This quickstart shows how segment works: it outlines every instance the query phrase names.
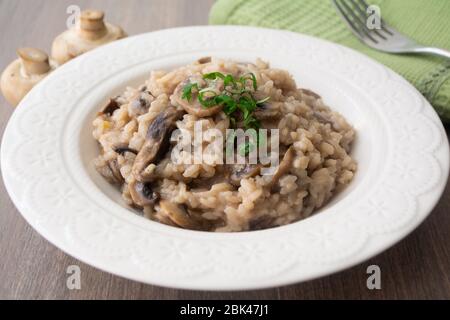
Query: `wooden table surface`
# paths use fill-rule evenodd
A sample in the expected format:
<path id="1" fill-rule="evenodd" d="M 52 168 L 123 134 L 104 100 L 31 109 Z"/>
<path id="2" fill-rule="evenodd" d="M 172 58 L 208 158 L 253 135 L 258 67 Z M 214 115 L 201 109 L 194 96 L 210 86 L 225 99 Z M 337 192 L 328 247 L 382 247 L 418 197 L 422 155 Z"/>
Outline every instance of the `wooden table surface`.
<path id="1" fill-rule="evenodd" d="M 105 273 L 82 263 L 62 252 L 44 239 L 26 223 L 9 198 L 2 181 L 0 187 L 0 298 L 7 299 L 373 299 L 429 299 L 450 299 L 450 184 L 448 184 L 443 197 L 428 219 L 413 233 L 397 245 L 367 262 L 338 274 L 301 284 L 265 290 L 244 292 L 209 292 L 177 290 L 145 285 Z M 67 17 L 66 8 L 73 3 L 83 8 L 98 8 L 106 11 L 108 20 L 119 24 L 131 35 L 170 27 L 207 24 L 207 15 L 214 0 L 57 0 L 0 0 L 0 68 L 4 68 L 15 56 L 15 49 L 22 46 L 32 46 L 48 50 L 55 35 L 64 30 Z M 366 286 L 366 268 L 373 264 L 380 266 L 382 290 L 368 290 Z M 81 269 L 81 290 L 70 290 L 66 288 L 67 268 L 71 265 L 78 265 Z M 1 96 L 0 101 L 0 131 L 2 135 L 13 109 Z"/>

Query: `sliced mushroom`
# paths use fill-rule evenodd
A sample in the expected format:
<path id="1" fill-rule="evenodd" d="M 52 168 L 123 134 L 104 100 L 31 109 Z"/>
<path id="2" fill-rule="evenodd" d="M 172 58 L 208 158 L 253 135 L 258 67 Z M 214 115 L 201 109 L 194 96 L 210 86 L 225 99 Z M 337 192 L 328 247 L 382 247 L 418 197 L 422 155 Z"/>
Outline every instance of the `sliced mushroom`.
<path id="1" fill-rule="evenodd" d="M 186 112 L 197 117 L 210 117 L 218 113 L 222 110 L 222 106 L 218 105 L 210 107 L 205 107 L 201 105 L 197 98 L 197 93 L 193 92 L 190 101 L 182 98 L 183 94 L 183 89 L 192 82 L 197 81 L 193 79 L 189 78 L 188 79 L 180 83 L 177 87 L 174 92 L 174 98 L 175 102 L 181 106 Z"/>
<path id="2" fill-rule="evenodd" d="M 134 179 L 128 184 L 131 197 L 134 203 L 141 207 L 148 206 L 153 206 L 156 204 L 160 197 L 159 193 L 153 191 L 152 187 L 150 183 L 146 183 L 140 182 Z"/>
<path id="3" fill-rule="evenodd" d="M 206 64 L 211 62 L 212 61 L 211 57 L 203 57 L 199 59 L 196 61 L 200 64 Z"/>
<path id="4" fill-rule="evenodd" d="M 140 151 L 137 155 L 132 169 L 132 173 L 137 180 L 144 182 L 148 182 L 151 178 L 150 176 L 144 173 L 144 171 L 150 164 L 158 161 L 164 154 L 168 150 L 169 146 L 170 135 L 176 126 L 176 121 L 180 119 L 183 113 L 183 112 L 170 106 L 163 112 L 157 116 L 149 126 L 146 137 L 146 141 Z"/>
<path id="5" fill-rule="evenodd" d="M 124 179 L 120 171 L 120 167 L 118 163 L 117 159 L 116 159 L 109 161 L 108 165 L 111 170 L 112 173 L 118 183 L 123 183 L 124 181 Z"/>
<path id="6" fill-rule="evenodd" d="M 170 219 L 172 221 L 177 225 L 183 228 L 197 230 L 202 230 L 202 224 L 191 216 L 183 205 L 176 204 L 166 200 L 162 200 L 158 203 L 163 213 L 167 215 Z"/>
<path id="7" fill-rule="evenodd" d="M 330 125 L 334 130 L 338 130 L 339 132 L 339 125 L 337 125 L 336 120 L 333 120 L 331 116 L 325 112 L 315 111 L 314 110 L 313 116 L 321 123 L 326 124 L 330 124 Z"/>
<path id="8" fill-rule="evenodd" d="M 0 85 L 1 90 L 7 101 L 15 107 L 31 89 L 51 72 L 56 66 L 55 64 L 50 62 L 47 54 L 39 49 L 29 48 L 20 48 L 17 52 L 19 59 L 15 60 L 6 68 L 1 76 Z"/>
<path id="9" fill-rule="evenodd" d="M 63 64 L 76 57 L 101 45 L 126 37 L 125 33 L 120 27 L 104 22 L 104 14 L 102 11 L 94 10 L 86 10 L 81 13 L 80 17 L 75 26 L 56 37 L 53 43 L 52 50 L 52 56 L 58 63 Z"/>
<path id="10" fill-rule="evenodd" d="M 243 165 L 233 165 L 230 173 L 229 178 L 231 183 L 236 186 L 240 186 L 242 178 L 243 179 L 244 179 L 256 176 L 256 175 L 260 174 L 261 168 L 263 167 L 262 164 L 247 164 Z"/>
<path id="11" fill-rule="evenodd" d="M 311 96 L 317 99 L 321 98 L 321 96 L 314 92 L 310 90 L 306 89 L 300 89 L 301 93 L 306 95 Z"/>
<path id="12" fill-rule="evenodd" d="M 151 103 L 154 99 L 154 98 L 150 93 L 146 91 L 142 91 L 137 94 L 132 101 L 131 101 L 129 110 L 130 110 L 131 115 L 137 117 L 144 114 L 148 112 L 150 105 L 151 107 Z"/>
<path id="13" fill-rule="evenodd" d="M 273 188 L 280 178 L 290 170 L 295 156 L 295 151 L 293 147 L 292 146 L 288 148 L 288 149 L 283 157 L 283 158 L 275 172 L 272 177 L 270 181 L 267 185 L 269 188 Z"/>
<path id="14" fill-rule="evenodd" d="M 101 165 L 97 165 L 96 168 L 99 173 L 108 181 L 113 184 L 122 184 L 124 181 L 123 177 L 120 172 L 120 168 L 116 159 L 114 159 L 106 162 Z"/>
<path id="15" fill-rule="evenodd" d="M 257 119 L 262 120 L 272 119 L 275 118 L 280 117 L 281 113 L 280 109 L 282 104 L 284 103 L 281 102 L 266 102 L 256 108 L 253 114 Z"/>
<path id="16" fill-rule="evenodd" d="M 114 112 L 116 110 L 120 108 L 120 105 L 118 101 L 117 102 L 117 98 L 118 97 L 110 99 L 110 100 L 100 112 L 100 114 L 103 114 L 111 116 Z"/>
<path id="17" fill-rule="evenodd" d="M 274 226 L 273 224 L 275 220 L 276 219 L 272 217 L 265 215 L 267 216 L 261 216 L 255 219 L 252 219 L 249 223 L 249 229 L 253 231 L 258 230 L 266 229 Z"/>
<path id="18" fill-rule="evenodd" d="M 113 148 L 113 150 L 118 154 L 123 156 L 128 152 L 137 155 L 138 153 L 138 151 L 134 149 L 130 148 L 126 145 L 120 145 Z"/>

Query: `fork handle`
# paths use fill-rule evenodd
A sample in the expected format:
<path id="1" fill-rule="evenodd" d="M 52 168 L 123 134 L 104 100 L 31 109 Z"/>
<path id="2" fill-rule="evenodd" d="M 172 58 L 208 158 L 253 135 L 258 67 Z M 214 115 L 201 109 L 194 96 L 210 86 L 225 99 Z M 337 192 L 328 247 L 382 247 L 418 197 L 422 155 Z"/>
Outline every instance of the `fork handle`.
<path id="1" fill-rule="evenodd" d="M 420 53 L 425 53 L 432 54 L 438 56 L 445 57 L 449 59 L 450 59 L 450 51 L 444 49 L 431 47 L 418 47 L 420 48 L 416 48 L 412 51 Z"/>

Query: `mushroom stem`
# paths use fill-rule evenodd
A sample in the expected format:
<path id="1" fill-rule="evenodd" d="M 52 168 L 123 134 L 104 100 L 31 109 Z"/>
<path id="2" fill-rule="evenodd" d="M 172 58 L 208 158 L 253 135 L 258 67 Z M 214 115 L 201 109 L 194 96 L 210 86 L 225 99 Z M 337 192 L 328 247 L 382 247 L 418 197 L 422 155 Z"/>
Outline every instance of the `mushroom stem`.
<path id="1" fill-rule="evenodd" d="M 56 37 L 52 45 L 52 58 L 61 65 L 74 58 L 107 43 L 126 37 L 125 32 L 119 27 L 111 24 L 104 20 L 105 14 L 101 11 L 92 9 L 81 12 L 80 17 L 77 19 L 76 26 L 67 30 Z"/>
<path id="2" fill-rule="evenodd" d="M 0 77 L 0 88 L 7 101 L 16 106 L 22 99 L 35 85 L 49 74 L 55 66 L 54 64 L 50 65 L 48 54 L 40 50 L 32 48 L 22 48 L 17 50 L 18 58 L 8 65 Z"/>
<path id="3" fill-rule="evenodd" d="M 104 22 L 104 12 L 97 10 L 86 10 L 81 13 L 79 24 L 79 35 L 86 39 L 93 40 L 101 38 L 107 33 L 107 29 Z"/>
<path id="4" fill-rule="evenodd" d="M 32 48 L 21 48 L 17 50 L 19 56 L 26 75 L 39 75 L 44 74 L 50 71 L 51 67 L 50 67 L 48 55 L 44 52 L 38 49 Z"/>

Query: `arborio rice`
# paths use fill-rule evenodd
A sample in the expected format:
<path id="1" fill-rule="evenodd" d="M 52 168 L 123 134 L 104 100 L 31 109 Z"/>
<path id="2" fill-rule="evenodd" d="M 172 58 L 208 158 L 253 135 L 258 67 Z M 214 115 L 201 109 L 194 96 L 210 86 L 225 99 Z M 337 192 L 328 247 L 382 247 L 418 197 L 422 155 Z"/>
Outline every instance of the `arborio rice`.
<path id="1" fill-rule="evenodd" d="M 192 64 L 169 71 L 153 71 L 147 81 L 139 89 L 127 88 L 123 94 L 112 99 L 99 113 L 93 124 L 94 128 L 93 135 L 100 145 L 100 154 L 95 160 L 96 169 L 110 182 L 118 185 L 128 205 L 142 209 L 145 217 L 168 225 L 190 229 L 222 232 L 256 230 L 288 224 L 306 218 L 352 180 L 357 166 L 349 154 L 356 133 L 341 115 L 330 110 L 316 93 L 303 89 L 299 89 L 288 71 L 270 68 L 268 64 L 260 60 L 251 65 L 213 58 L 204 58 Z M 181 142 L 169 141 L 174 129 L 183 129 L 193 134 L 194 126 L 199 121 L 203 130 L 214 128 L 225 134 L 225 130 L 232 127 L 240 127 L 254 119 L 253 125 L 262 128 L 279 129 L 279 156 L 280 162 L 273 175 L 264 175 L 252 165 L 222 164 L 218 158 L 214 163 L 188 164 L 173 163 L 170 152 Z M 215 91 L 204 95 L 205 101 L 211 101 L 221 92 L 233 92 L 222 77 L 207 81 L 204 76 L 215 72 L 244 81 L 235 86 L 259 103 L 247 122 L 243 111 L 239 109 L 230 115 L 230 110 L 225 109 L 225 102 L 206 107 L 199 104 L 202 88 L 210 86 L 205 91 Z M 212 140 L 205 139 L 201 142 L 204 149 Z M 182 153 L 183 157 L 190 158 L 192 154 Z M 256 81 L 256 91 L 253 87 L 252 80 Z M 225 93 L 238 100 L 232 93 Z"/>

